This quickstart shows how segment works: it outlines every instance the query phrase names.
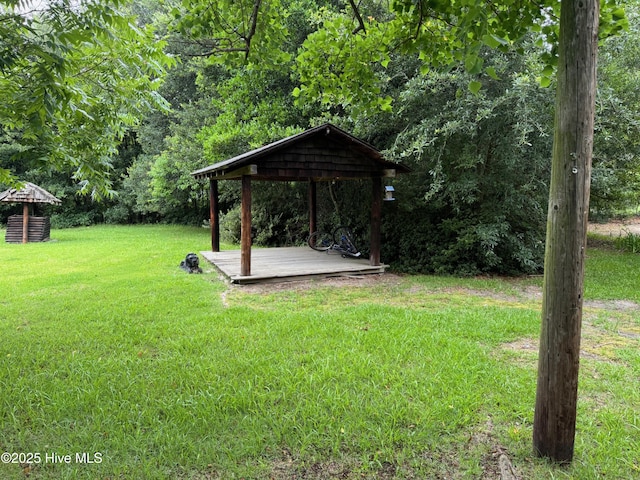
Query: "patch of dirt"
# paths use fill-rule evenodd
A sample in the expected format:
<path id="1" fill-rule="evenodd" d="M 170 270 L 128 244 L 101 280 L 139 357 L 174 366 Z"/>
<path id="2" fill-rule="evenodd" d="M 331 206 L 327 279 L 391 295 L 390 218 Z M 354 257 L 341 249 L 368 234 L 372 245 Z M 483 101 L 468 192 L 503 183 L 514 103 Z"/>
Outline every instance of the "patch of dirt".
<path id="1" fill-rule="evenodd" d="M 259 294 L 286 291 L 304 291 L 315 288 L 322 287 L 370 287 L 380 285 L 387 285 L 391 286 L 400 284 L 402 276 L 391 273 L 385 273 L 383 274 L 350 275 L 330 277 L 308 280 L 301 280 L 277 282 L 263 283 L 240 285 L 230 285 L 230 288 L 236 288 L 241 290 L 242 292 Z"/>
<path id="2" fill-rule="evenodd" d="M 305 464 L 296 459 L 290 451 L 284 449 L 282 459 L 278 460 L 273 463 L 269 477 L 270 480 L 332 480 L 343 479 L 348 480 L 353 479 L 374 478 L 383 480 L 395 478 L 392 476 L 388 476 L 385 472 L 385 465 L 383 465 L 380 471 L 373 477 L 366 477 L 359 473 L 360 467 L 357 462 L 346 460 L 339 462 L 334 460 Z"/>
<path id="3" fill-rule="evenodd" d="M 519 351 L 533 352 L 537 353 L 539 349 L 538 344 L 539 343 L 537 339 L 523 338 L 525 339 L 519 339 L 515 341 L 502 344 L 502 348 L 506 350 Z"/>
<path id="4" fill-rule="evenodd" d="M 580 354 L 581 358 L 616 364 L 625 363 L 616 355 L 616 350 L 628 347 L 637 347 L 640 343 L 640 328 L 633 325 L 620 324 L 614 331 L 593 324 L 589 318 L 583 317 Z M 502 350 L 520 352 L 526 354 L 526 358 L 531 359 L 539 353 L 539 339 L 523 338 L 515 341 L 502 344 Z M 634 304 L 634 310 L 639 308 Z"/>
<path id="5" fill-rule="evenodd" d="M 584 305 L 586 307 L 590 307 L 600 309 L 622 311 L 633 311 L 640 310 L 640 305 L 635 302 L 626 300 L 585 300 Z"/>
<path id="6" fill-rule="evenodd" d="M 470 434 L 468 441 L 460 450 L 441 449 L 437 446 L 423 452 L 410 463 L 399 463 L 391 461 L 373 462 L 365 467 L 360 459 L 342 457 L 338 460 L 321 461 L 305 464 L 298 459 L 287 449 L 283 449 L 281 458 L 273 462 L 269 476 L 270 480 L 392 480 L 398 478 L 413 480 L 423 479 L 428 471 L 428 478 L 453 480 L 467 478 L 468 474 L 461 465 L 461 460 L 475 454 L 481 453 L 480 466 L 482 472 L 479 477 L 473 477 L 482 480 L 519 480 L 520 478 L 512 465 L 507 452 L 497 441 L 494 435 L 494 426 L 490 416 L 486 423 L 477 427 L 476 431 Z M 425 468 L 424 472 L 416 471 Z"/>
<path id="7" fill-rule="evenodd" d="M 621 236 L 628 232 L 635 234 L 640 234 L 640 216 L 635 216 L 621 220 L 614 220 L 604 223 L 590 222 L 588 228 L 588 232 L 615 237 Z"/>

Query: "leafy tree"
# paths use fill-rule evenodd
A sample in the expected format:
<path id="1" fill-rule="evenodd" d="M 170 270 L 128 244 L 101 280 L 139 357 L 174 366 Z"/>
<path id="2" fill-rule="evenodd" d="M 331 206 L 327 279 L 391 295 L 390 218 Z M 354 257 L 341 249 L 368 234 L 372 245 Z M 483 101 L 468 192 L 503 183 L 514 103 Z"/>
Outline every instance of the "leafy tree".
<path id="1" fill-rule="evenodd" d="M 277 62 L 272 54 L 270 60 L 259 64 L 252 63 L 253 56 L 247 59 L 241 43 L 237 51 L 226 52 L 230 57 L 223 63 L 215 54 L 218 43 L 211 27 L 198 28 L 190 22 L 199 22 L 198 9 L 192 2 L 186 10 L 172 9 L 179 19 L 175 30 L 168 29 L 167 47 L 181 60 L 180 66 L 169 71 L 161 92 L 172 105 L 172 113 L 164 118 L 155 114 L 149 115 L 138 132 L 146 157 L 139 162 L 151 164 L 146 174 L 136 167 L 137 183 L 143 182 L 148 188 L 142 189 L 133 182 L 126 181 L 127 196 L 134 194 L 137 200 L 128 202 L 137 209 L 162 216 L 165 220 L 198 223 L 208 216 L 207 190 L 189 175 L 193 170 L 233 156 L 299 131 L 302 114 L 289 93 L 295 87 L 288 70 L 280 64 L 293 58 L 285 50 L 295 51 L 305 36 L 304 31 L 309 29 L 302 9 L 291 10 L 278 30 L 285 30 L 292 26 L 295 33 L 278 46 L 282 49 Z M 284 216 L 268 213 L 256 221 L 258 229 L 279 232 L 290 222 Z M 224 181 L 220 191 L 223 211 L 232 207 L 237 198 L 237 185 Z M 239 15 L 248 4 L 240 2 L 218 16 L 216 21 L 231 18 L 231 11 Z M 159 31 L 167 30 L 165 14 L 156 15 Z M 271 191 L 268 186 L 259 185 L 256 189 L 258 196 L 261 189 Z M 257 27 L 256 36 L 264 35 L 264 29 Z"/>
<path id="2" fill-rule="evenodd" d="M 167 221 L 190 223 L 200 223 L 208 214 L 208 196 L 194 181 L 190 174 L 193 170 L 206 166 L 209 162 L 204 155 L 202 144 L 198 136 L 200 129 L 214 117 L 217 112 L 210 104 L 210 98 L 205 98 L 185 106 L 175 115 L 179 121 L 172 124 L 170 128 L 171 133 L 164 141 L 166 146 L 164 150 L 158 154 L 153 156 L 153 163 L 149 172 L 149 182 L 150 206 Z"/>
<path id="3" fill-rule="evenodd" d="M 185 104 L 175 117 L 176 122 L 170 127 L 171 133 L 165 140 L 166 148 L 155 157 L 154 164 L 149 173 L 152 202 L 168 221 L 186 221 L 198 223 L 208 216 L 207 190 L 193 179 L 190 173 L 199 168 L 223 160 L 297 132 L 294 126 L 299 118 L 293 106 L 293 99 L 288 94 L 290 86 L 288 77 L 276 72 L 263 73 L 249 69 L 240 69 L 234 76 L 224 68 L 208 67 L 199 74 L 198 87 L 202 99 L 191 104 Z M 238 197 L 237 186 L 225 181 L 221 186 L 222 206 L 231 205 Z M 256 227 L 262 224 L 256 219 Z"/>
<path id="4" fill-rule="evenodd" d="M 362 121 L 358 125 L 370 125 L 367 130 L 360 127 L 364 135 L 392 139 L 385 152 L 386 156 L 408 164 L 414 172 L 394 180 L 400 201 L 397 205 L 390 205 L 384 222 L 387 238 L 384 242 L 385 258 L 404 270 L 427 272 L 470 274 L 493 272 L 508 274 L 540 271 L 542 266 L 549 170 L 550 130 L 553 97 L 547 89 L 541 88 L 536 77 L 535 53 L 526 57 L 512 54 L 495 54 L 486 59 L 501 79 L 483 78 L 484 88 L 476 95 L 466 88 L 472 76 L 458 69 L 448 72 L 430 72 L 413 76 L 396 92 L 390 92 L 396 108 L 392 114 L 378 114 L 374 120 Z M 382 132 L 375 130 L 384 125 Z"/>
<path id="5" fill-rule="evenodd" d="M 597 100 L 591 196 L 592 218 L 606 217 L 616 212 L 627 211 L 631 206 L 637 207 L 640 202 L 640 114 L 640 84 L 635 66 L 640 60 L 640 6 L 636 0 L 625 5 L 630 26 L 628 30 L 606 40 L 600 48 L 598 66 L 598 96 Z"/>
<path id="6" fill-rule="evenodd" d="M 240 65 L 254 59 L 273 66 L 288 62 L 290 57 L 283 49 L 288 35 L 286 23 L 282 21 L 283 6 L 280 0 L 236 0 L 232 1 L 224 0 L 203 1 L 197 0 L 184 0 L 181 4 L 173 8 L 172 13 L 176 19 L 176 29 L 183 35 L 195 40 L 200 48 L 200 55 L 214 62 L 222 61 L 229 65 Z"/>
<path id="7" fill-rule="evenodd" d="M 74 177 L 81 182 L 82 192 L 91 192 L 93 197 L 104 197 L 112 193 L 109 173 L 112 169 L 111 158 L 128 128 L 137 124 L 142 113 L 154 108 L 166 108 L 165 102 L 156 92 L 165 68 L 172 61 L 162 52 L 163 44 L 154 35 L 150 28 L 142 29 L 135 26 L 134 20 L 120 9 L 125 4 L 119 0 L 94 0 L 78 3 L 67 0 L 52 0 L 37 8 L 41 2 L 2 0 L 0 7 L 0 129 L 15 147 L 13 156 L 0 170 L 0 183 L 15 183 L 17 179 L 12 173 L 20 162 L 28 161 L 41 168 L 50 169 L 72 168 Z"/>

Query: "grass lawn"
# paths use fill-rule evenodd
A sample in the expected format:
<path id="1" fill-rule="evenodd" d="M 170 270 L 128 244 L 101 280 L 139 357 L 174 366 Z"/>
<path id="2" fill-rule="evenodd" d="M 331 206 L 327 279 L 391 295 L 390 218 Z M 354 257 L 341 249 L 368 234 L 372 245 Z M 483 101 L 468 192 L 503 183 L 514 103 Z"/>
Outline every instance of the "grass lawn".
<path id="1" fill-rule="evenodd" d="M 15 452 L 0 468 L 1 479 L 358 479 L 478 479 L 499 477 L 498 458 L 505 453 L 519 479 L 640 479 L 640 256 L 595 248 L 588 252 L 576 453 L 572 466 L 557 467 L 532 455 L 532 426 L 540 320 L 540 278 L 515 279 L 415 276 L 300 282 L 285 286 L 230 287 L 206 264 L 204 275 L 188 275 L 177 267 L 188 252 L 208 249 L 209 239 L 206 229 L 167 226 L 97 227 L 52 231 L 52 242 L 21 245 L 0 243 L 0 452 Z"/>

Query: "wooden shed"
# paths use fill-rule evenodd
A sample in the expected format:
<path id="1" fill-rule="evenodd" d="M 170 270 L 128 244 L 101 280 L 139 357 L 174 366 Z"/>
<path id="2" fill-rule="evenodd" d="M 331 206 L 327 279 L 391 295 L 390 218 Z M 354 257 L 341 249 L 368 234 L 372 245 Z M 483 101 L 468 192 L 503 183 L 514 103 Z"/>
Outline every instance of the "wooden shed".
<path id="1" fill-rule="evenodd" d="M 317 221 L 317 195 L 316 186 L 317 182 L 371 179 L 372 191 L 370 247 L 369 263 L 373 266 L 380 265 L 380 234 L 383 194 L 383 179 L 409 172 L 408 167 L 385 160 L 380 152 L 372 146 L 337 127 L 327 123 L 191 173 L 196 179 L 209 179 L 211 242 L 212 252 L 218 252 L 220 247 L 218 189 L 218 180 L 241 180 L 241 233 L 240 270 L 242 276 L 251 276 L 251 181 L 307 181 L 309 186 L 309 233 L 316 231 Z"/>
<path id="2" fill-rule="evenodd" d="M 27 181 L 22 189 L 17 189 L 13 188 L 0 193 L 0 202 L 11 203 L 23 203 L 23 211 L 22 215 L 14 215 L 9 217 L 5 237 L 5 241 L 9 243 L 16 243 L 39 242 L 49 240 L 50 234 L 50 222 L 48 217 L 42 217 L 30 215 L 30 206 L 37 204 L 51 204 L 58 205 L 62 202 L 44 189 Z"/>

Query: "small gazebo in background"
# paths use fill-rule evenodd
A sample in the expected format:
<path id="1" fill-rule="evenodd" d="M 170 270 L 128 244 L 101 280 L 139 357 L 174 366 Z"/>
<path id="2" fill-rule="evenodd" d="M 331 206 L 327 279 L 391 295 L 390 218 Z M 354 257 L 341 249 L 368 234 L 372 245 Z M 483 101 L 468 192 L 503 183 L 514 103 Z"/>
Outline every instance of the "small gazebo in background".
<path id="1" fill-rule="evenodd" d="M 7 243 L 17 243 L 40 242 L 49 240 L 50 234 L 50 221 L 48 217 L 30 216 L 30 206 L 38 203 L 59 205 L 63 202 L 42 188 L 30 182 L 26 182 L 24 187 L 20 190 L 13 188 L 0 193 L 0 202 L 9 203 L 23 203 L 23 214 L 10 216 L 8 219 L 7 228 L 5 239 Z"/>

